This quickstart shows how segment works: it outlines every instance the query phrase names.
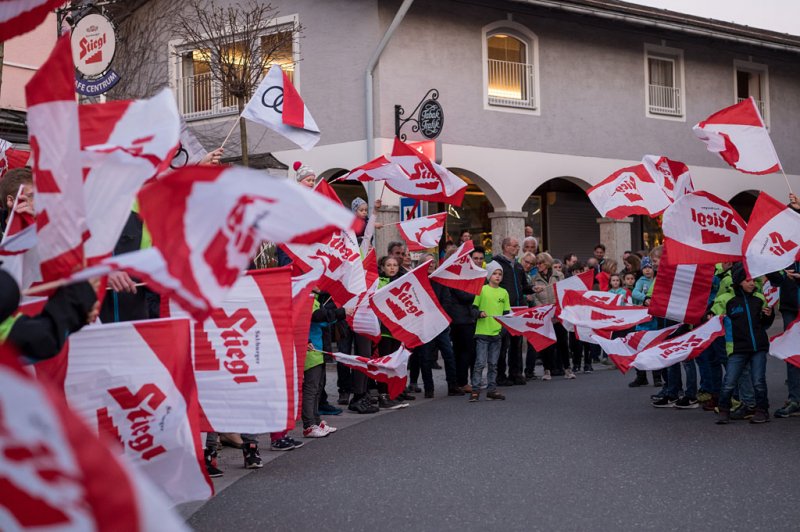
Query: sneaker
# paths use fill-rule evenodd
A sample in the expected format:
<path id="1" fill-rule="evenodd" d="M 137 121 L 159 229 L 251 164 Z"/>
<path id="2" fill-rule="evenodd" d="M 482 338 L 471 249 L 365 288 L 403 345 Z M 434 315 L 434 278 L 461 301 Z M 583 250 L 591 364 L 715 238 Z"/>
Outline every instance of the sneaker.
<path id="1" fill-rule="evenodd" d="M 336 432 L 338 429 L 335 427 L 328 425 L 323 419 L 320 423 L 320 428 L 324 430 L 327 434 L 331 434 Z"/>
<path id="2" fill-rule="evenodd" d="M 754 408 L 750 408 L 743 404 L 740 404 L 740 406 L 730 411 L 730 420 L 745 420 L 753 418 L 756 412 Z"/>
<path id="3" fill-rule="evenodd" d="M 660 399 L 652 401 L 652 406 L 659 408 L 671 408 L 675 406 L 676 400 L 665 397 L 661 397 Z"/>
<path id="4" fill-rule="evenodd" d="M 303 429 L 303 437 L 308 438 L 322 438 L 328 436 L 330 432 L 328 432 L 323 429 L 318 425 L 312 425 Z"/>
<path id="5" fill-rule="evenodd" d="M 648 382 L 646 378 L 639 379 L 638 377 L 628 384 L 628 386 L 632 388 L 644 386 L 648 385 Z"/>
<path id="6" fill-rule="evenodd" d="M 434 397 L 434 391 L 432 390 L 426 390 L 424 393 L 424 398 L 429 399 L 433 399 Z"/>
<path id="7" fill-rule="evenodd" d="M 503 394 L 496 391 L 492 391 L 487 393 L 486 396 L 488 400 L 504 400 L 507 398 Z"/>
<path id="8" fill-rule="evenodd" d="M 244 467 L 248 469 L 257 469 L 263 467 L 263 463 L 259 453 L 258 445 L 251 442 L 243 445 L 242 449 L 244 460 Z"/>
<path id="9" fill-rule="evenodd" d="M 345 392 L 341 392 L 337 401 L 337 405 L 345 406 L 349 405 L 350 401 L 350 393 Z"/>
<path id="10" fill-rule="evenodd" d="M 373 405 L 367 396 L 365 396 L 357 400 L 353 400 L 348 407 L 348 410 L 355 412 L 359 414 L 370 414 L 379 412 L 379 406 Z"/>
<path id="11" fill-rule="evenodd" d="M 298 449 L 302 447 L 303 447 L 305 442 L 296 440 L 292 438 L 292 437 L 288 435 L 284 437 L 284 439 L 289 441 L 294 447 L 294 449 Z"/>
<path id="12" fill-rule="evenodd" d="M 656 401 L 661 399 L 665 396 L 660 392 L 659 393 L 651 395 L 650 397 L 651 401 Z"/>
<path id="13" fill-rule="evenodd" d="M 584 374 L 589 374 L 593 373 L 593 367 L 591 366 L 584 366 L 583 371 Z"/>
<path id="14" fill-rule="evenodd" d="M 379 394 L 379 401 L 378 405 L 380 409 L 395 410 L 409 407 L 408 403 L 401 403 L 393 400 L 389 398 L 388 394 Z"/>
<path id="15" fill-rule="evenodd" d="M 343 410 L 334 406 L 329 403 L 325 403 L 318 406 L 318 411 L 320 415 L 338 415 L 342 414 Z"/>
<path id="16" fill-rule="evenodd" d="M 761 410 L 756 410 L 750 422 L 752 424 L 761 424 L 771 421 L 767 411 Z"/>
<path id="17" fill-rule="evenodd" d="M 576 377 L 572 370 L 570 369 L 566 369 L 565 372 L 564 378 L 567 379 L 576 379 Z"/>
<path id="18" fill-rule="evenodd" d="M 478 392 L 471 392 L 468 401 L 471 402 L 477 402 L 479 401 L 480 393 Z"/>
<path id="19" fill-rule="evenodd" d="M 674 403 L 674 407 L 678 409 L 694 409 L 700 407 L 699 403 L 697 399 L 690 398 L 686 396 L 683 396 Z"/>
<path id="20" fill-rule="evenodd" d="M 712 394 L 708 392 L 702 391 L 704 392 L 699 392 L 697 395 L 697 399 L 699 403 L 703 403 L 711 399 L 712 398 Z"/>
<path id="21" fill-rule="evenodd" d="M 548 370 L 545 370 L 542 379 L 544 381 L 549 381 L 552 379 L 551 374 L 552 373 Z"/>
<path id="22" fill-rule="evenodd" d="M 774 412 L 774 417 L 779 418 L 784 418 L 800 416 L 800 403 L 795 402 L 791 401 L 787 401 L 784 406 Z"/>
<path id="23" fill-rule="evenodd" d="M 223 471 L 217 467 L 217 451 L 213 449 L 207 448 L 204 451 L 205 464 L 207 473 L 210 478 L 217 478 L 223 476 Z"/>
<path id="24" fill-rule="evenodd" d="M 411 401 L 416 400 L 416 396 L 411 394 L 404 391 L 399 394 L 397 398 L 401 401 Z"/>
<path id="25" fill-rule="evenodd" d="M 726 410 L 720 409 L 718 418 L 715 422 L 716 424 L 721 425 L 729 424 L 731 419 L 729 410 Z"/>
<path id="26" fill-rule="evenodd" d="M 468 385 L 463 386 L 462 389 L 465 394 L 471 394 L 473 390 L 471 384 L 466 384 Z"/>
<path id="27" fill-rule="evenodd" d="M 714 411 L 718 408 L 717 398 L 713 396 L 711 396 L 711 398 L 703 403 L 701 408 L 705 411 Z"/>
<path id="28" fill-rule="evenodd" d="M 271 451 L 290 451 L 295 449 L 294 443 L 289 438 L 285 437 L 280 439 L 271 441 L 270 448 Z"/>

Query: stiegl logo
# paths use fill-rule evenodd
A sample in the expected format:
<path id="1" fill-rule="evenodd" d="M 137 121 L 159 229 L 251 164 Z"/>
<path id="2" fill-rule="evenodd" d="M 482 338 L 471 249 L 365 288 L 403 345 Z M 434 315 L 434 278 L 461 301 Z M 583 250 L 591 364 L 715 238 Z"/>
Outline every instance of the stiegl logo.
<path id="1" fill-rule="evenodd" d="M 418 300 L 410 282 L 403 282 L 400 286 L 389 290 L 390 295 L 395 296 L 397 300 L 387 299 L 386 304 L 392 312 L 397 320 L 401 320 L 410 315 L 421 317 L 424 312 L 415 304 Z"/>

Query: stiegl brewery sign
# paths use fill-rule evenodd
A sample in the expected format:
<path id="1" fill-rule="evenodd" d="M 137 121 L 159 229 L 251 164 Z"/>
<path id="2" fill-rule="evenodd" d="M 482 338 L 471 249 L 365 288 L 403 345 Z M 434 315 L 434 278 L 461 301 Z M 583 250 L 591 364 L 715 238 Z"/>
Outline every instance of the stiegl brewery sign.
<path id="1" fill-rule="evenodd" d="M 74 63 L 76 70 L 76 91 L 80 94 L 87 96 L 97 96 L 104 93 L 114 87 L 120 79 L 119 75 L 109 67 L 114 59 L 116 43 L 114 26 L 106 17 L 96 13 L 87 15 L 79 20 L 72 29 L 71 42 Z"/>

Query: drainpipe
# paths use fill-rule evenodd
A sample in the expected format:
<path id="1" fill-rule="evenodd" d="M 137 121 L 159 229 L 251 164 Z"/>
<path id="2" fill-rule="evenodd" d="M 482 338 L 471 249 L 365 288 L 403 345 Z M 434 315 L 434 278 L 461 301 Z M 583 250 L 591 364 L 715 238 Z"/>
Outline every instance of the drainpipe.
<path id="1" fill-rule="evenodd" d="M 400 24 L 413 3 L 414 0 L 403 0 L 402 4 L 398 10 L 393 20 L 369 60 L 365 74 L 366 96 L 365 102 L 366 106 L 366 127 L 367 161 L 371 161 L 374 157 L 374 125 L 373 106 L 374 108 L 373 72 L 386 46 L 391 39 L 395 31 Z M 370 213 L 375 200 L 375 182 L 367 182 L 367 190 Z"/>

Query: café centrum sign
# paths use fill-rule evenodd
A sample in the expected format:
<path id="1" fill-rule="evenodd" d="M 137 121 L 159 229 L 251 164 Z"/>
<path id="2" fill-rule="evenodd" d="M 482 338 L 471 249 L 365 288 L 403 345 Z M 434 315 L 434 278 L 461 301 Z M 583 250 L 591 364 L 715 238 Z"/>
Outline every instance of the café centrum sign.
<path id="1" fill-rule="evenodd" d="M 76 70 L 76 91 L 85 96 L 99 96 L 114 87 L 120 80 L 119 75 L 110 67 L 114 57 L 116 44 L 115 33 L 112 23 L 105 17 L 99 14 L 89 14 L 78 21 L 72 29 L 71 42 L 74 62 Z"/>

